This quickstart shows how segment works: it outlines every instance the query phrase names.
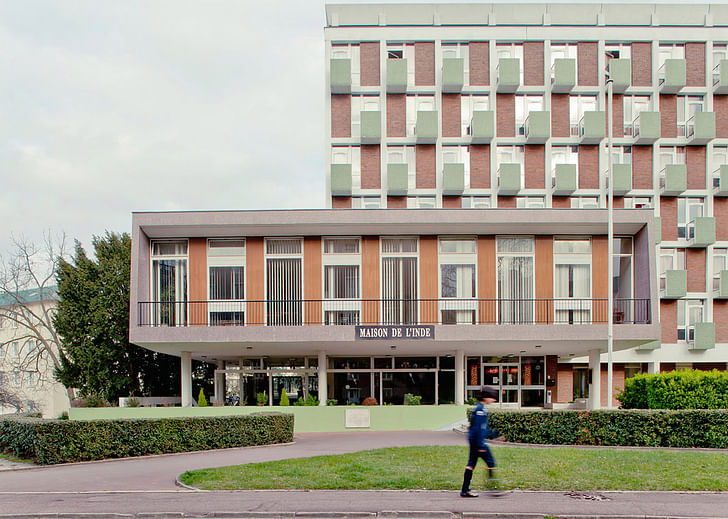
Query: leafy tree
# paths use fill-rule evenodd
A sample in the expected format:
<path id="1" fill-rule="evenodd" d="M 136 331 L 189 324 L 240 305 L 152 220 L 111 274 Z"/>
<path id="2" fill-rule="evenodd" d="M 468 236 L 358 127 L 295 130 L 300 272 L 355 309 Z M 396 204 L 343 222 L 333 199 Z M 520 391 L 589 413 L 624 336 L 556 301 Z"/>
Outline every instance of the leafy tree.
<path id="1" fill-rule="evenodd" d="M 198 397 L 198 407 L 206 407 L 209 405 L 205 396 L 204 390 L 205 389 L 201 388 L 200 389 Z"/>

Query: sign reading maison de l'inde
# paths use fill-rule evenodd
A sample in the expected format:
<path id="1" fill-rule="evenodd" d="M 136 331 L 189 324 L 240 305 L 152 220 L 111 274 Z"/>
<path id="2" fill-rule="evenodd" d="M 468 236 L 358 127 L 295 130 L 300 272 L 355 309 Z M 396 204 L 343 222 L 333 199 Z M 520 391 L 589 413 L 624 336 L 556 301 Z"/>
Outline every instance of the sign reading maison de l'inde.
<path id="1" fill-rule="evenodd" d="M 434 339 L 434 325 L 373 325 L 369 326 L 365 325 L 355 326 L 356 340 L 380 339 Z"/>

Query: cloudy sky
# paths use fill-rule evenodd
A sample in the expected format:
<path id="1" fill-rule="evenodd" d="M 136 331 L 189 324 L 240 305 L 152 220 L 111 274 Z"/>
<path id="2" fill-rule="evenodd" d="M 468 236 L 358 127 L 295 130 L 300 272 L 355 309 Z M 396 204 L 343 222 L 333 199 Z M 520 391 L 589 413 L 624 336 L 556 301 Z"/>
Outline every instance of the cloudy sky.
<path id="1" fill-rule="evenodd" d="M 11 0 L 0 2 L 0 253 L 7 250 L 11 235 L 38 240 L 44 231 L 63 232 L 89 246 L 91 234 L 130 230 L 130 211 L 138 210 L 252 209 L 263 208 L 315 208 L 324 206 L 323 94 L 324 90 L 323 28 L 325 19 L 323 0 L 116 0 Z"/>

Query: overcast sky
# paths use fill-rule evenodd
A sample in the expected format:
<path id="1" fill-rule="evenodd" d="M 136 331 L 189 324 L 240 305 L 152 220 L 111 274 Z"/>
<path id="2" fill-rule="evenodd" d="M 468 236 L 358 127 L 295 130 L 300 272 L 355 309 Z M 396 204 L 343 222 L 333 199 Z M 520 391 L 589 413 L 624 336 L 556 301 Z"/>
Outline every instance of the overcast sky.
<path id="1" fill-rule="evenodd" d="M 11 234 L 38 240 L 44 230 L 63 231 L 90 248 L 90 235 L 130 230 L 131 210 L 324 208 L 324 71 L 323 28 L 325 20 L 324 0 L 122 0 L 9 0 L 0 2 L 0 240 L 0 253 L 7 250 Z"/>

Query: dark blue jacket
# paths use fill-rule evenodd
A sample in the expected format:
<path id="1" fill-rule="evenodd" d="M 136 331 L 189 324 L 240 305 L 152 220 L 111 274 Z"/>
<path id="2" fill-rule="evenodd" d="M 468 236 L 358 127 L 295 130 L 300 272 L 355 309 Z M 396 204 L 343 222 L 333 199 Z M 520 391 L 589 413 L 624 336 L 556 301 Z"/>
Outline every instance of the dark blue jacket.
<path id="1" fill-rule="evenodd" d="M 471 448 L 475 448 L 482 449 L 486 444 L 486 440 L 497 436 L 496 432 L 488 427 L 488 413 L 482 402 L 478 402 L 471 416 L 470 426 L 468 438 Z"/>

